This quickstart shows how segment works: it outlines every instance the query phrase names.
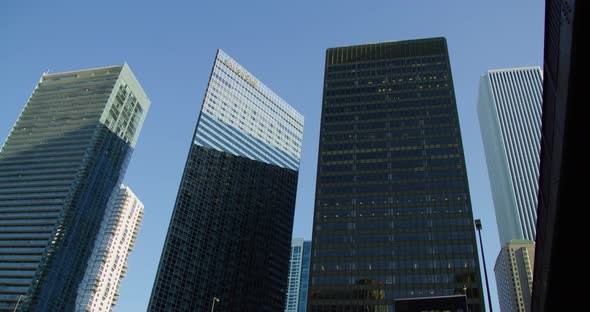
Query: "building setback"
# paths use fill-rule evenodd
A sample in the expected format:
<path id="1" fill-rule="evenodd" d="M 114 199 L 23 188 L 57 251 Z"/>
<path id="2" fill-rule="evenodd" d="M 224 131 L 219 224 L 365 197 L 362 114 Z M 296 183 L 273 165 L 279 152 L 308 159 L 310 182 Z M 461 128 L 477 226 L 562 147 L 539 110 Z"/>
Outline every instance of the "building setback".
<path id="1" fill-rule="evenodd" d="M 53 74 L 43 74 L 0 152 L 0 309 L 14 310 L 19 303 L 18 309 L 29 311 L 74 311 L 77 290 L 86 270 L 105 213 L 114 202 L 149 106 L 150 102 L 129 67 L 125 65 Z"/>
<path id="2" fill-rule="evenodd" d="M 491 70 L 480 78 L 478 113 L 484 146 L 501 245 L 515 239 L 534 241 L 536 236 L 537 204 L 541 126 L 542 84 L 542 73 L 540 67 Z"/>
<path id="3" fill-rule="evenodd" d="M 307 293 L 309 277 L 309 265 L 311 249 L 311 241 L 305 241 L 301 238 L 293 238 L 291 245 L 291 254 L 286 302 L 285 312 L 305 312 L 307 303 Z"/>
<path id="4" fill-rule="evenodd" d="M 284 311 L 290 249 L 303 128 L 303 117 L 220 49 L 217 53 L 181 182 L 148 308 L 149 311 L 209 311 L 215 299 L 215 311 Z"/>
<path id="5" fill-rule="evenodd" d="M 503 245 L 494 268 L 498 290 L 499 301 L 502 312 L 526 312 L 530 311 L 531 298 L 533 278 L 534 252 L 534 242 L 526 240 L 513 240 Z"/>
<path id="6" fill-rule="evenodd" d="M 103 220 L 97 240 L 83 280 L 79 287 L 76 307 L 76 311 L 84 312 L 89 311 L 112 311 L 118 300 L 120 283 L 127 270 L 127 259 L 134 246 L 143 217 L 144 206 L 129 187 L 122 185 L 119 190 L 116 202 L 112 209 L 108 211 Z"/>
<path id="7" fill-rule="evenodd" d="M 462 144 L 446 40 L 442 38 L 426 39 L 332 48 L 327 50 L 314 218 L 308 311 L 316 312 L 355 311 L 394 311 L 394 300 L 406 298 L 466 295 L 471 312 L 484 311 L 476 241 Z"/>

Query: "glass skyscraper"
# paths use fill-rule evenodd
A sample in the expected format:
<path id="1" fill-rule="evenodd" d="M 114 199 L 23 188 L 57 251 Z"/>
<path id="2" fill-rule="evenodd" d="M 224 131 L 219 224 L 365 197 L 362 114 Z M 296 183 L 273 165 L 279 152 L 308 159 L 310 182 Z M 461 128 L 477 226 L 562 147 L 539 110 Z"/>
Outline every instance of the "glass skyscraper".
<path id="1" fill-rule="evenodd" d="M 512 240 L 525 240 L 534 241 L 536 237 L 537 205 L 538 181 L 539 177 L 542 97 L 542 73 L 540 67 L 530 67 L 496 70 L 490 70 L 480 78 L 478 112 L 497 221 L 501 244 L 505 244 Z"/>
<path id="2" fill-rule="evenodd" d="M 299 284 L 299 295 L 298 312 L 307 312 L 307 303 L 309 284 L 309 278 L 311 255 L 311 241 L 304 241 L 303 246 L 303 250 L 301 268 L 301 276 Z"/>
<path id="3" fill-rule="evenodd" d="M 286 302 L 285 312 L 305 312 L 307 303 L 307 293 L 308 287 L 311 246 L 311 241 L 305 241 L 301 238 L 293 238 L 291 246 L 291 254 Z"/>
<path id="4" fill-rule="evenodd" d="M 465 295 L 471 312 L 484 311 L 476 240 L 456 103 L 446 40 L 442 38 L 426 39 L 332 48 L 327 49 L 314 218 L 308 311 L 317 312 L 372 311 L 394 311 L 394 300 L 406 298 Z"/>
<path id="5" fill-rule="evenodd" d="M 84 275 L 105 213 L 114 202 L 149 106 L 150 102 L 129 67 L 125 65 L 53 74 L 43 74 L 0 152 L 0 309 L 14 310 L 18 302 L 18 310 L 37 311 L 72 311 L 75 307 L 76 293 Z"/>
<path id="6" fill-rule="evenodd" d="M 215 299 L 215 311 L 284 311 L 290 249 L 303 129 L 303 117 L 251 74 L 221 50 L 218 50 L 182 178 L 149 304 L 148 311 L 209 311 Z"/>

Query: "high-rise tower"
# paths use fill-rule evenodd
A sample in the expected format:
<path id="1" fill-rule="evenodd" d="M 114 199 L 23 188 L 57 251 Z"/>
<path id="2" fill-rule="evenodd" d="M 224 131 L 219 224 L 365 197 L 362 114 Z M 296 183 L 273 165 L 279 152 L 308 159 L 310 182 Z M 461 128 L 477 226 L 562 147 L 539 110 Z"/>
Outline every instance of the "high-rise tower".
<path id="1" fill-rule="evenodd" d="M 503 245 L 494 268 L 498 290 L 499 301 L 502 312 L 526 312 L 531 311 L 531 298 L 533 277 L 535 242 L 526 240 L 513 240 Z"/>
<path id="2" fill-rule="evenodd" d="M 69 311 L 74 310 L 77 290 L 84 274 L 105 213 L 114 202 L 150 103 L 142 88 L 127 65 L 43 75 L 38 83 L 0 152 L 0 309 L 12 310 L 16 307 L 37 311 Z"/>
<path id="3" fill-rule="evenodd" d="M 290 248 L 303 129 L 303 117 L 251 74 L 221 50 L 217 53 L 185 167 L 150 300 L 148 311 L 209 311 L 214 301 L 216 311 L 284 311 Z"/>
<path id="4" fill-rule="evenodd" d="M 91 311 L 112 311 L 118 300 L 120 283 L 127 270 L 127 263 L 128 257 L 135 244 L 138 232 L 143 218 L 144 206 L 129 187 L 122 185 L 118 193 L 115 205 L 108 211 L 103 220 L 99 234 L 95 243 L 95 247 L 83 280 L 80 284 L 76 304 L 76 311 L 82 312 Z"/>
<path id="5" fill-rule="evenodd" d="M 293 238 L 291 246 L 291 253 L 289 273 L 285 312 L 305 312 L 307 304 L 307 292 L 308 288 L 311 245 L 311 241 L 305 241 L 301 238 Z"/>
<path id="6" fill-rule="evenodd" d="M 471 312 L 484 311 L 476 241 L 462 144 L 446 40 L 442 38 L 426 39 L 332 48 L 327 50 L 314 218 L 308 311 L 393 311 L 394 300 L 403 298 L 466 295 Z"/>
<path id="7" fill-rule="evenodd" d="M 539 67 L 491 70 L 480 78 L 478 112 L 491 186 L 501 244 L 505 244 L 514 239 L 534 241 L 536 236 L 536 216 L 540 153 L 542 91 L 542 73 Z"/>

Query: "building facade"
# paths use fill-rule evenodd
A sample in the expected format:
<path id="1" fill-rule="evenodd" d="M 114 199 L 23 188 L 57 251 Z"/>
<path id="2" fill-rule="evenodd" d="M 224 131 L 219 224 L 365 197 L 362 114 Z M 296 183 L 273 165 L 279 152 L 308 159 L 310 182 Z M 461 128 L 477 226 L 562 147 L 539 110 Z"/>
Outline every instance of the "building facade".
<path id="1" fill-rule="evenodd" d="M 86 270 L 105 213 L 114 202 L 150 103 L 144 91 L 127 65 L 117 66 L 54 74 L 44 74 L 35 88 L 0 152 L 0 309 L 14 310 L 18 304 L 18 310 L 37 311 L 74 311 L 77 290 Z"/>
<path id="2" fill-rule="evenodd" d="M 588 28 L 588 12 L 590 12 L 590 2 L 577 0 L 545 0 L 543 108 L 538 207 L 537 234 L 535 248 L 535 264 L 531 310 L 535 312 L 558 311 L 572 302 L 572 298 L 585 298 L 585 287 L 572 287 L 572 277 L 579 276 L 581 268 L 586 266 L 585 257 L 571 257 L 563 256 L 571 253 L 571 244 L 584 236 L 585 220 L 573 207 L 585 201 L 586 184 L 579 181 L 584 181 L 587 162 L 586 152 L 584 143 L 587 139 L 586 101 L 587 73 L 586 59 L 589 52 L 588 45 L 584 44 L 587 37 L 584 30 Z"/>
<path id="3" fill-rule="evenodd" d="M 527 312 L 531 311 L 531 298 L 533 278 L 534 256 L 535 242 L 526 240 L 513 240 L 503 245 L 496 262 L 494 270 L 498 289 L 498 293 L 501 310 L 503 312 Z"/>
<path id="4" fill-rule="evenodd" d="M 393 311 L 395 300 L 406 298 L 466 295 L 471 312 L 484 311 L 478 256 L 459 122 L 446 40 L 442 38 L 425 39 L 334 48 L 327 49 L 314 218 L 308 311 L 316 312 L 365 311 Z"/>
<path id="5" fill-rule="evenodd" d="M 299 286 L 299 295 L 298 312 L 307 312 L 307 303 L 309 284 L 310 263 L 311 257 L 311 241 L 304 241 L 303 246 L 303 252 L 301 270 L 301 276 Z"/>
<path id="6" fill-rule="evenodd" d="M 82 312 L 91 311 L 112 311 L 118 300 L 120 283 L 126 272 L 128 257 L 134 246 L 143 217 L 144 207 L 143 205 L 129 187 L 122 185 L 118 193 L 117 199 L 113 208 L 108 211 L 103 220 L 88 267 L 79 288 L 76 303 L 76 311 Z"/>
<path id="7" fill-rule="evenodd" d="M 538 67 L 491 70 L 480 78 L 478 113 L 485 152 L 501 245 L 515 239 L 534 241 L 536 236 L 537 204 L 538 181 L 539 175 L 542 96 L 542 70 Z"/>
<path id="8" fill-rule="evenodd" d="M 180 186 L 148 307 L 148 311 L 208 311 L 216 297 L 215 309 L 222 311 L 284 311 L 290 249 L 303 129 L 303 117 L 224 52 L 218 50 Z"/>
<path id="9" fill-rule="evenodd" d="M 301 238 L 293 238 L 291 245 L 291 254 L 286 301 L 285 312 L 305 312 L 307 303 L 307 294 L 309 275 L 309 266 L 311 247 L 311 241 L 305 241 Z"/>

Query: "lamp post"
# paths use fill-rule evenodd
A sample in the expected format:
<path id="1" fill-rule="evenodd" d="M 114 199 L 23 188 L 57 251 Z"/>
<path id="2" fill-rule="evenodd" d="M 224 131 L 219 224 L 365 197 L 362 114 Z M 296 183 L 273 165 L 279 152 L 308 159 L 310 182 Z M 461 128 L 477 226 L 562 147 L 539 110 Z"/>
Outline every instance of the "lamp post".
<path id="1" fill-rule="evenodd" d="M 19 297 L 14 308 L 13 312 L 16 312 L 20 302 L 23 297 L 28 297 L 25 295 L 19 295 Z"/>
<path id="2" fill-rule="evenodd" d="M 215 297 L 213 297 L 212 307 L 211 308 L 211 312 L 214 312 L 215 303 L 218 302 L 220 302 L 220 299 Z"/>
<path id="3" fill-rule="evenodd" d="M 489 287 L 485 257 L 483 245 L 481 235 L 481 231 L 482 227 L 480 219 L 475 219 L 475 223 L 477 231 L 478 231 L 480 244 L 481 251 L 483 263 L 486 286 L 488 300 L 489 310 L 491 312 L 493 312 Z"/>

